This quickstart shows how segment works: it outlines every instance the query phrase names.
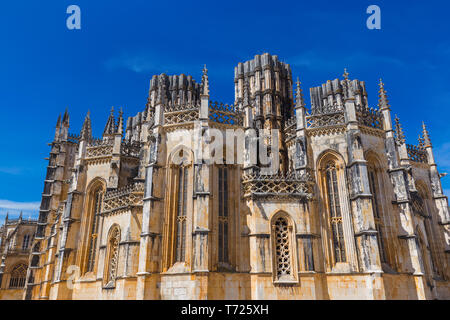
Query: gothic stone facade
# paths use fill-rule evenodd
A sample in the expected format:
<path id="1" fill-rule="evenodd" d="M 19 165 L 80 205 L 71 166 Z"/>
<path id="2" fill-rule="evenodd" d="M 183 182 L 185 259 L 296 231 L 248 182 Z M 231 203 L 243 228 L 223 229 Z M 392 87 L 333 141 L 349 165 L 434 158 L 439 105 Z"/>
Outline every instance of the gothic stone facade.
<path id="1" fill-rule="evenodd" d="M 93 139 L 89 113 L 78 136 L 69 134 L 69 113 L 58 119 L 50 154 L 36 236 L 31 255 L 24 299 L 449 299 L 450 216 L 447 199 L 443 194 L 428 131 L 424 126 L 418 145 L 407 145 L 397 118 L 393 123 L 384 85 L 380 80 L 379 107 L 370 108 L 364 82 L 343 77 L 311 89 L 311 106 L 307 109 L 298 80 L 295 90 L 289 65 L 268 54 L 263 54 L 235 67 L 235 105 L 211 102 L 206 67 L 200 84 L 190 76 L 161 74 L 152 77 L 146 109 L 124 123 L 121 111 L 117 119 L 112 110 L 101 139 Z M 243 162 L 210 163 L 198 156 L 200 152 L 211 152 L 209 144 L 198 143 L 198 135 L 208 135 L 209 129 L 219 129 L 225 138 L 227 128 L 242 132 L 241 139 L 228 138 L 222 152 L 236 158 L 243 156 Z M 261 158 L 254 161 L 250 152 L 265 129 L 277 129 L 277 149 L 268 156 L 279 159 L 279 170 L 271 174 L 264 173 Z"/>
<path id="2" fill-rule="evenodd" d="M 25 285 L 31 247 L 37 227 L 37 221 L 29 219 L 27 220 L 23 219 L 21 213 L 18 219 L 9 219 L 7 214 L 4 224 L 0 229 L 0 252 L 1 256 L 0 273 L 0 300 L 15 300 L 22 299 Z"/>

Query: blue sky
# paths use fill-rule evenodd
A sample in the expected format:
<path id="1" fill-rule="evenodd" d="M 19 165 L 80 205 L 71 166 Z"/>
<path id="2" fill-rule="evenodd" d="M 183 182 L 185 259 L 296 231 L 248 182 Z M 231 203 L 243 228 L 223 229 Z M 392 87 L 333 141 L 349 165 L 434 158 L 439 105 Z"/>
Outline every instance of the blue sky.
<path id="1" fill-rule="evenodd" d="M 382 77 L 386 85 L 393 113 L 400 117 L 409 143 L 416 144 L 422 120 L 428 125 L 440 171 L 450 173 L 450 86 L 450 48 L 448 15 L 450 3 L 442 1 L 282 1 L 146 1 L 142 0 L 116 1 L 18 1 L 3 2 L 0 12 L 0 109 L 1 154 L 0 161 L 0 220 L 8 210 L 13 217 L 22 209 L 25 217 L 37 215 L 43 184 L 49 148 L 58 114 L 68 107 L 71 117 L 71 132 L 78 133 L 86 112 L 91 109 L 94 135 L 100 136 L 106 122 L 111 106 L 123 107 L 126 117 L 144 109 L 150 77 L 161 72 L 190 74 L 199 81 L 203 64 L 208 64 L 212 99 L 227 103 L 234 102 L 233 70 L 235 65 L 264 52 L 270 52 L 291 65 L 294 77 L 300 76 L 305 93 L 329 79 L 341 77 L 346 66 L 351 77 L 366 81 L 371 106 L 377 106 L 377 80 Z M 366 8 L 373 3 L 381 7 L 382 30 L 367 30 L 366 25 Z M 81 9 L 81 30 L 67 30 L 66 25 L 66 7 L 76 3 Z M 442 180 L 448 196 L 450 192 L 450 175 Z"/>

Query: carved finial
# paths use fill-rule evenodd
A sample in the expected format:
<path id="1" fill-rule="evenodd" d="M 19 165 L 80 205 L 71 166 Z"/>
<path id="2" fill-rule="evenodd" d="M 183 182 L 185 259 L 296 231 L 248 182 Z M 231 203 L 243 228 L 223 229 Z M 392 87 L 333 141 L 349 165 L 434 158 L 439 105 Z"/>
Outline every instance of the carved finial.
<path id="1" fill-rule="evenodd" d="M 80 136 L 81 140 L 90 140 L 92 137 L 92 133 L 90 116 L 90 112 L 89 109 L 84 120 L 84 122 L 82 126 Z"/>
<path id="2" fill-rule="evenodd" d="M 68 112 L 68 108 L 66 108 L 63 118 L 63 124 L 67 126 L 69 126 L 69 121 L 70 117 Z"/>
<path id="3" fill-rule="evenodd" d="M 296 108 L 301 108 L 305 106 L 303 95 L 301 87 L 301 83 L 298 77 L 297 76 L 296 87 Z"/>
<path id="4" fill-rule="evenodd" d="M 114 107 L 112 107 L 111 110 L 111 112 L 104 130 L 103 135 L 110 135 L 115 133 L 116 123 L 115 125 L 114 111 Z"/>
<path id="5" fill-rule="evenodd" d="M 117 124 L 116 133 L 121 134 L 123 133 L 123 111 L 121 107 L 119 113 L 119 118 Z"/>
<path id="6" fill-rule="evenodd" d="M 398 145 L 404 144 L 405 142 L 405 136 L 402 128 L 400 122 L 400 121 L 396 114 L 395 117 L 395 125 L 396 141 Z"/>
<path id="7" fill-rule="evenodd" d="M 208 96 L 209 94 L 209 86 L 208 69 L 206 68 L 206 64 L 205 64 L 203 69 L 202 82 L 202 95 L 204 95 Z"/>
<path id="8" fill-rule="evenodd" d="M 347 72 L 347 68 L 344 68 L 344 74 L 343 75 L 345 80 L 348 80 L 349 73 Z"/>
<path id="9" fill-rule="evenodd" d="M 61 114 L 59 114 L 57 121 L 56 127 L 59 128 L 61 127 Z"/>
<path id="10" fill-rule="evenodd" d="M 380 110 L 385 109 L 390 109 L 389 100 L 388 102 L 386 91 L 384 88 L 384 84 L 381 78 L 380 77 L 379 88 L 380 86 L 379 93 L 379 101 L 378 106 Z"/>
<path id="11" fill-rule="evenodd" d="M 432 146 L 429 133 L 424 122 L 422 122 L 422 133 L 424 141 L 424 146 L 427 147 L 432 147 Z"/>

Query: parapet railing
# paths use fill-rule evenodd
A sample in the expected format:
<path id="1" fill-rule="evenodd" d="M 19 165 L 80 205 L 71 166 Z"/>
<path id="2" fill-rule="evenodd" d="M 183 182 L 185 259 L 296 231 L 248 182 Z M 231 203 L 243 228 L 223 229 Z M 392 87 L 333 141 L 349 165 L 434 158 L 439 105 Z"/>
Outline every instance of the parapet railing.
<path id="1" fill-rule="evenodd" d="M 144 189 L 145 187 L 143 182 L 136 182 L 129 185 L 115 190 L 107 191 L 105 194 L 103 202 L 103 209 L 102 214 L 110 214 L 117 211 L 122 210 L 126 210 L 136 206 L 143 206 L 143 201 Z"/>
<path id="2" fill-rule="evenodd" d="M 381 112 L 373 108 L 365 107 L 367 106 L 356 105 L 356 115 L 358 123 L 361 125 L 368 127 L 382 130 L 383 128 L 383 117 Z"/>
<path id="3" fill-rule="evenodd" d="M 407 144 L 407 148 L 408 156 L 411 161 L 422 163 L 427 163 L 428 161 L 428 159 L 426 149 L 420 146 L 418 146 Z"/>
<path id="4" fill-rule="evenodd" d="M 209 119 L 214 122 L 223 124 L 241 126 L 243 125 L 243 113 L 240 111 L 233 105 L 224 104 L 216 101 L 210 101 L 209 108 Z"/>
<path id="5" fill-rule="evenodd" d="M 273 175 L 265 175 L 258 173 L 245 173 L 242 177 L 243 189 L 244 193 L 243 198 L 267 197 L 290 197 L 310 199 L 312 196 L 312 189 L 313 181 L 310 173 L 307 172 L 300 176 L 295 172 L 288 172 L 286 173 L 280 173 Z"/>

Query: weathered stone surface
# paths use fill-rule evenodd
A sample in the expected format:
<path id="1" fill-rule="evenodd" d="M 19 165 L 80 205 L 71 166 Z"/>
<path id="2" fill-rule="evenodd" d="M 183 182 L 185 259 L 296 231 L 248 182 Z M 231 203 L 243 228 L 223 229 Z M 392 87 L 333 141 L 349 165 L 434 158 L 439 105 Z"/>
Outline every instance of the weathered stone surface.
<path id="1" fill-rule="evenodd" d="M 80 136 L 68 135 L 68 114 L 59 120 L 51 150 L 43 198 L 34 246 L 38 247 L 39 259 L 27 256 L 28 282 L 25 290 L 9 290 L 7 284 L 8 267 L 16 260 L 4 253 L 3 277 L 0 298 L 53 299 L 438 299 L 450 299 L 449 286 L 450 221 L 447 198 L 443 196 L 428 134 L 426 143 L 413 148 L 405 145 L 404 138 L 395 138 L 384 84 L 380 83 L 379 109 L 370 108 L 364 81 L 337 78 L 311 90 L 311 107 L 306 107 L 298 80 L 295 105 L 289 65 L 266 53 L 237 66 L 235 70 L 235 107 L 213 102 L 209 98 L 210 90 L 206 66 L 199 84 L 191 76 L 153 75 L 145 110 L 128 119 L 124 133 L 121 112 L 117 121 L 110 114 L 103 138 L 94 140 L 88 114 Z M 279 134 L 264 138 L 270 159 L 280 158 L 280 168 L 270 175 L 266 172 L 258 143 L 263 130 L 279 129 Z M 234 143 L 227 141 L 222 150 L 213 149 L 218 133 L 226 137 L 228 129 L 241 130 L 241 138 Z M 220 163 L 210 163 L 204 156 L 218 156 Z M 243 159 L 243 163 L 229 163 L 228 155 L 235 159 Z M 2 253 L 7 246 L 2 237 Z"/>

